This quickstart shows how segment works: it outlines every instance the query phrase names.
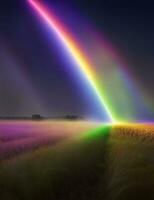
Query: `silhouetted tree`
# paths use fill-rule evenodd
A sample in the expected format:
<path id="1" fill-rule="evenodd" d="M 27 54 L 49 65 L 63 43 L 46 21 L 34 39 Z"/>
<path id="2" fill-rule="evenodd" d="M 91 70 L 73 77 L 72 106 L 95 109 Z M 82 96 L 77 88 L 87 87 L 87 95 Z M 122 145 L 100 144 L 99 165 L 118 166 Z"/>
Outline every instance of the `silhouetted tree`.
<path id="1" fill-rule="evenodd" d="M 63 117 L 65 118 L 63 119 L 72 120 L 78 120 L 82 118 L 76 115 L 67 115 Z"/>
<path id="2" fill-rule="evenodd" d="M 33 120 L 40 120 L 44 118 L 40 115 L 38 114 L 33 114 L 32 117 Z"/>

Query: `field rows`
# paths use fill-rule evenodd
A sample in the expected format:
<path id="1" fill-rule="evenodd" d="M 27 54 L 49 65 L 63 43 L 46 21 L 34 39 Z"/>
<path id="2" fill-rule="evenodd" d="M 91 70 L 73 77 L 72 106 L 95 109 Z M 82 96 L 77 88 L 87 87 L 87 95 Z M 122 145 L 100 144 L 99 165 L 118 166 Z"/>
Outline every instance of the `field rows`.
<path id="1" fill-rule="evenodd" d="M 78 133 L 79 133 L 79 131 L 83 132 L 90 129 L 88 128 L 90 127 L 96 127 L 96 124 L 88 124 L 85 122 L 81 123 L 75 122 L 77 123 L 57 122 L 47 122 L 30 122 L 32 121 L 26 122 L 13 122 L 5 121 L 0 123 L 0 160 L 1 160 L 12 157 L 25 152 L 32 151 L 47 145 L 52 145 Z M 72 130 L 72 126 L 74 127 Z"/>

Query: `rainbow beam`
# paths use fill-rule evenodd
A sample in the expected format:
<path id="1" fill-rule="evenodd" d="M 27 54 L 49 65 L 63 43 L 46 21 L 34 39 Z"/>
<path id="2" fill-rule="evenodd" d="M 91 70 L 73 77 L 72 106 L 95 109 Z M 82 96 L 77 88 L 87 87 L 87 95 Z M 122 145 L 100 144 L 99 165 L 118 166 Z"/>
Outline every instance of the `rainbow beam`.
<path id="1" fill-rule="evenodd" d="M 57 20 L 51 11 L 49 12 L 47 8 L 39 2 L 34 0 L 28 0 L 28 1 L 30 4 L 35 10 L 39 15 L 45 22 L 50 28 L 57 35 L 59 39 L 63 44 L 72 57 L 73 57 L 80 69 L 82 71 L 86 78 L 89 82 L 102 106 L 104 112 L 104 108 L 111 122 L 114 123 L 116 122 L 115 118 L 111 112 L 110 106 L 108 104 L 106 100 L 105 95 L 103 95 L 97 83 L 97 79 L 95 77 L 93 72 L 92 71 L 92 67 L 78 46 L 75 41 L 72 37 L 65 29 L 61 23 Z"/>

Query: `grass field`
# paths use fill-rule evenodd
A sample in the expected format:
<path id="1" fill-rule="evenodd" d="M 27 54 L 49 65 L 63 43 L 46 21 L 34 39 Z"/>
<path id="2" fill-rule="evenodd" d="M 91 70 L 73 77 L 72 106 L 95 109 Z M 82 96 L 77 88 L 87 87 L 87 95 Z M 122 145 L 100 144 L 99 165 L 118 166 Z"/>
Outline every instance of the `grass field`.
<path id="1" fill-rule="evenodd" d="M 120 125 L 114 126 L 106 125 L 102 125 L 98 123 L 86 122 L 46 121 L 44 122 L 0 122 L 0 200 L 48 200 L 52 199 L 59 200 L 92 200 L 113 199 L 117 200 L 144 199 L 154 199 L 154 125 Z"/>

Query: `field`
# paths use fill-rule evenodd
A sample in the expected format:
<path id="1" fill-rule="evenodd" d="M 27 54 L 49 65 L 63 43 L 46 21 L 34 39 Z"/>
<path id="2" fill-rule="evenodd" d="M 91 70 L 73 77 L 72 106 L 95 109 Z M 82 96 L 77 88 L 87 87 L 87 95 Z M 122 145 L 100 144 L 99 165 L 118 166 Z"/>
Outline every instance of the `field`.
<path id="1" fill-rule="evenodd" d="M 150 124 L 138 125 L 140 124 L 109 126 L 111 125 L 104 125 L 94 122 L 78 121 L 80 122 L 58 121 L 42 121 L 38 122 L 26 121 L 18 121 L 14 122 L 6 121 L 0 121 L 0 200 L 48 200 L 52 199 L 59 200 L 97 200 L 107 199 L 111 200 L 147 199 L 154 199 L 154 125 Z"/>

